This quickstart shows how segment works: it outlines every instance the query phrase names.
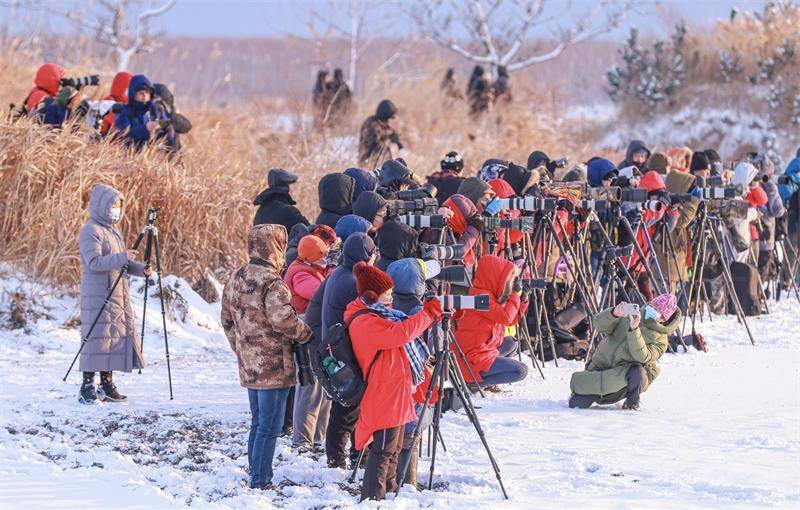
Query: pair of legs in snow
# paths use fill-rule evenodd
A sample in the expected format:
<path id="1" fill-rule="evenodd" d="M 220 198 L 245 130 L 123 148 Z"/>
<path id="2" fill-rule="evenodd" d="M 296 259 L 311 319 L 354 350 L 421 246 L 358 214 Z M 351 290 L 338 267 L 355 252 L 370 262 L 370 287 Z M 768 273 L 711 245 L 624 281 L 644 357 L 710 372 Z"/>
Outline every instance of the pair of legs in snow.
<path id="1" fill-rule="evenodd" d="M 518 342 L 512 337 L 505 337 L 498 350 L 500 355 L 493 362 L 488 371 L 480 372 L 482 380 L 481 387 L 491 386 L 499 384 L 508 384 L 518 382 L 526 378 L 528 373 L 528 369 L 527 365 L 512 357 L 516 353 L 518 346 Z"/>
<path id="2" fill-rule="evenodd" d="M 113 372 L 109 371 L 100 371 L 100 385 L 95 387 L 94 382 L 95 372 L 85 372 L 83 374 L 83 380 L 79 394 L 79 401 L 84 404 L 92 404 L 98 401 L 111 402 L 118 402 L 125 401 L 127 397 L 119 393 L 113 381 Z"/>
<path id="3" fill-rule="evenodd" d="M 639 364 L 634 364 L 629 368 L 626 376 L 627 380 L 627 387 L 623 388 L 615 393 L 603 396 L 597 395 L 590 395 L 572 394 L 569 400 L 569 407 L 585 409 L 596 403 L 602 405 L 606 405 L 616 403 L 624 398 L 625 402 L 622 408 L 631 409 L 639 409 L 640 398 L 644 385 L 648 380 L 648 376 L 643 366 Z"/>

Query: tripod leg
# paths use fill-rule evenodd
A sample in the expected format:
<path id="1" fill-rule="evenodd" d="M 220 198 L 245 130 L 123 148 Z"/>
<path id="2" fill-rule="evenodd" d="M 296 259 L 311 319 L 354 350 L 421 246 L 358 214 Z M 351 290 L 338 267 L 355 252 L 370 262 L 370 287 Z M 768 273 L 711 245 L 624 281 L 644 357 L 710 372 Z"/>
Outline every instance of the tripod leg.
<path id="1" fill-rule="evenodd" d="M 716 232 L 712 229 L 710 232 L 710 236 L 717 255 L 722 263 L 722 270 L 727 288 L 734 305 L 734 307 L 739 319 L 745 327 L 752 345 L 755 345 L 754 339 L 746 319 L 740 302 L 736 294 L 730 270 L 726 263 L 725 264 L 720 244 L 716 236 Z"/>
<path id="2" fill-rule="evenodd" d="M 351 473 L 351 474 L 347 480 L 351 483 L 355 482 L 357 475 L 358 470 L 363 460 L 364 455 L 367 448 L 366 446 L 360 451 Z"/>
<path id="3" fill-rule="evenodd" d="M 168 337 L 164 299 L 162 280 L 162 275 L 160 259 L 160 248 L 157 234 L 153 234 L 153 242 L 155 250 L 156 262 L 156 267 L 158 279 L 158 287 L 161 309 L 162 323 L 167 367 L 168 373 L 168 377 L 170 400 L 173 400 L 173 393 L 171 373 L 170 357 L 168 341 Z"/>
<path id="4" fill-rule="evenodd" d="M 150 280 L 149 276 L 145 276 L 145 281 L 143 297 L 143 308 L 141 322 L 142 320 L 140 339 L 140 346 L 142 355 L 143 357 L 143 349 L 145 336 L 146 314 L 147 307 L 148 291 Z M 138 373 L 141 374 L 141 368 L 140 366 Z"/>

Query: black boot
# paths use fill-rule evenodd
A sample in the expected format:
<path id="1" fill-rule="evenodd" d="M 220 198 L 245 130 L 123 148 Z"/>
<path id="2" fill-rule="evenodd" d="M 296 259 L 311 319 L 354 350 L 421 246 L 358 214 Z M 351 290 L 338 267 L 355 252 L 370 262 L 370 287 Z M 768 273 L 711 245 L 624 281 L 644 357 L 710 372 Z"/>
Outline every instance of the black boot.
<path id="1" fill-rule="evenodd" d="M 119 393 L 112 379 L 112 372 L 101 372 L 101 383 L 97 390 L 98 399 L 107 402 L 119 402 L 127 400 L 126 396 Z"/>
<path id="2" fill-rule="evenodd" d="M 94 383 L 94 372 L 83 372 L 83 381 L 79 393 L 79 402 L 86 405 L 96 404 L 98 401 Z"/>

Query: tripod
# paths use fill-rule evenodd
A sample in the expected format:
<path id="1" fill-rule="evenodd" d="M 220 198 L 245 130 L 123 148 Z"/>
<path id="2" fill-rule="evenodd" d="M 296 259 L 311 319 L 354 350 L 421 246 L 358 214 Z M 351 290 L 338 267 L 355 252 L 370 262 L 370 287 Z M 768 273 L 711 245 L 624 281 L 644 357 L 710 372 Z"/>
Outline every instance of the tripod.
<path id="1" fill-rule="evenodd" d="M 420 416 L 415 427 L 411 444 L 416 444 L 422 432 L 422 425 L 429 410 L 434 391 L 437 387 L 441 390 L 448 379 L 451 383 L 482 443 L 487 454 L 504 498 L 509 499 L 501 477 L 499 466 L 491 451 L 472 402 L 469 389 L 457 364 L 454 353 L 451 349 L 451 344 L 458 345 L 452 335 L 451 328 L 452 310 L 445 310 L 441 319 L 442 341 L 434 340 L 435 352 L 435 364 Z M 440 423 L 442 412 L 442 399 L 438 398 L 433 410 L 434 414 L 432 425 L 434 431 L 433 438 L 440 438 Z M 434 440 L 431 458 L 428 488 L 432 488 L 438 440 Z M 398 466 L 397 479 L 403 481 L 410 463 L 410 455 L 405 461 L 402 466 Z M 398 483 L 397 495 L 402 484 Z M 434 324 L 431 331 L 438 330 Z"/>
<path id="2" fill-rule="evenodd" d="M 147 236 L 145 246 L 144 262 L 146 267 L 150 268 L 150 260 L 153 250 L 155 251 L 156 265 L 162 321 L 168 376 L 170 400 L 173 399 L 170 358 L 167 331 L 161 272 L 160 253 L 158 238 L 158 231 L 154 224 L 157 218 L 157 208 L 149 208 L 147 216 L 146 224 L 139 233 L 132 247 L 133 250 L 137 250 L 143 239 Z M 127 262 L 121 269 L 110 289 L 101 307 L 91 325 L 78 350 L 62 380 L 66 380 L 84 348 L 121 279 L 128 273 L 131 262 Z M 147 295 L 150 277 L 146 275 L 144 293 L 144 307 L 142 317 L 141 347 L 143 351 L 147 300 Z"/>

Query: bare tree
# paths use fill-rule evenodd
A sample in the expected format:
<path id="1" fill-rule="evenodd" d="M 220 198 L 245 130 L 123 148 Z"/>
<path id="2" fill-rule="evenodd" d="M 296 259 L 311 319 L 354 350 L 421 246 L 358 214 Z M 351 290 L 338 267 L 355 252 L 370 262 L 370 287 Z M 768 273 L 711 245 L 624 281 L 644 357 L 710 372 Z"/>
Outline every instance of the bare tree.
<path id="1" fill-rule="evenodd" d="M 547 0 L 421 0 L 413 4 L 410 15 L 425 36 L 442 46 L 477 64 L 488 64 L 495 72 L 498 67 L 503 66 L 509 71 L 515 71 L 556 58 L 568 47 L 587 41 L 609 31 L 618 25 L 632 5 L 632 0 L 596 0 L 593 7 L 576 15 L 572 0 L 568 2 L 557 1 L 555 5 L 563 5 L 565 12 L 556 14 L 545 11 Z M 553 41 L 551 48 L 541 52 L 537 51 L 530 42 L 534 38 Z M 572 20 L 569 27 L 559 26 L 559 20 L 564 18 Z M 456 38 L 454 31 L 464 33 L 463 39 Z M 556 26 L 554 31 L 546 33 L 544 28 Z"/>
<path id="2" fill-rule="evenodd" d="M 150 0 L 146 2 L 131 0 L 97 0 L 98 10 L 92 10 L 91 14 L 78 10 L 71 10 L 61 14 L 80 29 L 94 33 L 98 42 L 110 48 L 114 55 L 116 70 L 121 71 L 129 68 L 131 59 L 136 54 L 152 52 L 155 47 L 155 35 L 150 29 L 149 23 L 152 19 L 162 15 L 171 9 L 177 0 Z"/>

